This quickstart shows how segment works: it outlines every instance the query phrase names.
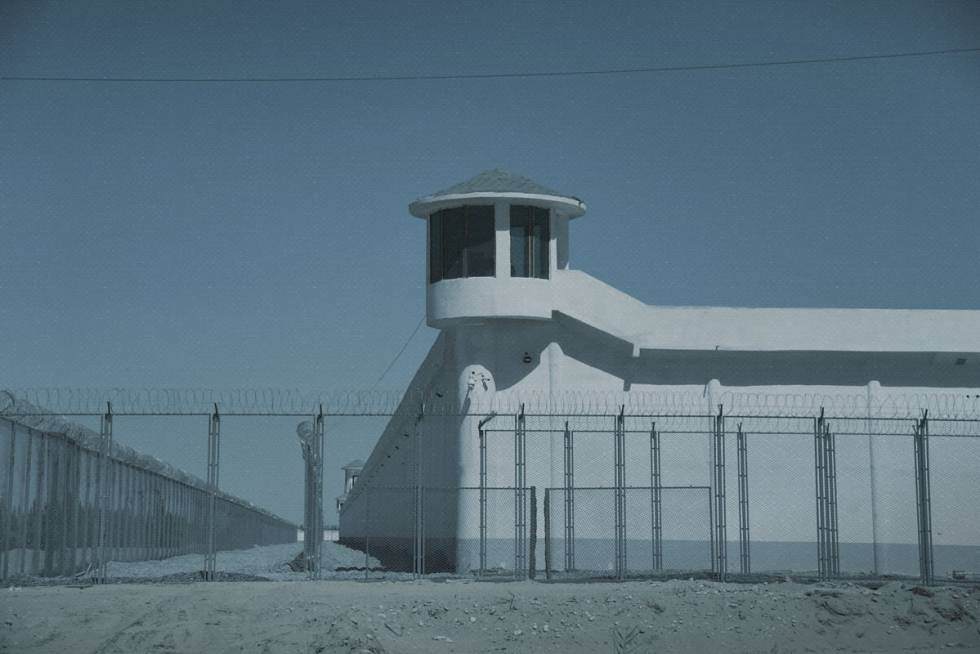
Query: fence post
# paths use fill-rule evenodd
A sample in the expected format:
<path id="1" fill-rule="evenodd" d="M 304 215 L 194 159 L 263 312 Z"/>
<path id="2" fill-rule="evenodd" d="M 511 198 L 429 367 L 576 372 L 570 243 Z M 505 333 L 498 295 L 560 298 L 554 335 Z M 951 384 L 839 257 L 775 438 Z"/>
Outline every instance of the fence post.
<path id="1" fill-rule="evenodd" d="M 107 579 L 108 562 L 106 556 L 107 539 L 109 503 L 111 497 L 110 460 L 112 452 L 112 431 L 113 417 L 111 403 L 107 403 L 107 409 L 102 418 L 101 425 L 99 459 L 98 498 L 98 570 L 94 583 L 105 583 Z"/>
<path id="2" fill-rule="evenodd" d="M 310 573 L 312 518 L 312 473 L 311 469 L 312 445 L 309 440 L 309 434 L 305 428 L 305 423 L 301 423 L 297 428 L 303 461 L 304 477 L 304 514 L 302 523 L 304 531 L 304 543 L 303 548 L 304 566 L 308 574 Z"/>
<path id="3" fill-rule="evenodd" d="M 33 445 L 33 441 L 30 429 L 25 432 L 25 459 L 24 476 L 22 490 L 22 512 L 20 562 L 19 570 L 20 574 L 24 574 L 28 571 L 27 564 L 27 556 L 28 538 L 30 527 L 31 508 L 30 501 L 30 485 L 32 468 L 31 464 Z"/>
<path id="4" fill-rule="evenodd" d="M 537 510 L 536 487 L 531 485 L 530 490 L 530 513 L 528 571 L 528 577 L 533 580 L 536 575 L 536 555 L 537 533 Z"/>
<path id="5" fill-rule="evenodd" d="M 119 471 L 121 491 L 121 500 L 119 509 L 120 513 L 120 539 L 119 544 L 121 555 L 119 560 L 132 560 L 130 550 L 129 533 L 131 509 L 131 477 L 128 463 L 121 463 L 119 467 Z"/>
<path id="6" fill-rule="evenodd" d="M 157 508 L 156 493 L 156 474 L 148 470 L 144 477 L 145 495 L 145 501 L 144 526 L 146 549 L 145 555 L 147 559 L 153 560 L 157 558 L 156 539 Z M 206 542 L 206 528 L 202 528 L 202 544 Z M 206 552 L 206 548 L 202 548 L 202 552 Z"/>
<path id="7" fill-rule="evenodd" d="M 313 443 L 314 477 L 314 513 L 313 517 L 314 527 L 314 547 L 311 553 L 314 559 L 312 568 L 308 568 L 311 578 L 318 580 L 321 576 L 321 572 L 323 537 L 323 509 L 322 505 L 323 491 L 323 463 L 325 432 L 325 420 L 321 403 L 318 414 L 314 418 L 314 439 Z"/>
<path id="8" fill-rule="evenodd" d="M 110 473 L 109 534 L 108 538 L 110 555 L 107 560 L 121 560 L 121 544 L 120 539 L 122 519 L 122 490 L 121 486 L 122 478 L 121 462 L 110 457 L 109 463 L 110 467 Z"/>
<path id="9" fill-rule="evenodd" d="M 322 490 L 323 478 L 324 416 L 321 404 L 318 413 L 314 414 L 311 422 L 301 422 L 297 429 L 304 465 L 304 545 L 303 549 L 304 565 L 309 579 L 316 579 L 320 578 L 323 531 Z"/>
<path id="10" fill-rule="evenodd" d="M 711 565 L 711 573 L 716 575 L 717 569 L 716 542 L 714 510 L 714 498 L 712 494 L 712 488 L 709 484 L 707 488 L 707 496 L 709 523 L 709 538 Z M 711 481 L 713 482 L 713 476 Z"/>
<path id="11" fill-rule="evenodd" d="M 179 506 L 177 499 L 177 482 L 173 479 L 168 479 L 167 484 L 167 496 L 168 516 L 167 520 L 168 528 L 168 558 L 177 555 L 178 539 L 179 535 L 178 530 Z"/>
<path id="12" fill-rule="evenodd" d="M 207 552 L 205 558 L 204 578 L 208 581 L 214 581 L 216 569 L 215 529 L 217 494 L 219 482 L 220 448 L 220 416 L 217 404 L 215 403 L 213 412 L 209 418 L 208 461 L 207 465 L 209 494 L 208 499 L 207 532 Z"/>
<path id="13" fill-rule="evenodd" d="M 69 440 L 64 436 L 60 436 L 58 450 L 57 505 L 59 513 L 57 547 L 57 574 L 64 576 L 69 573 L 65 570 L 68 566 L 69 526 L 69 514 L 70 492 L 69 488 L 70 476 L 70 455 Z"/>
<path id="14" fill-rule="evenodd" d="M 486 426 L 497 414 L 492 412 L 478 422 L 479 448 L 479 529 L 480 540 L 479 545 L 479 564 L 478 577 L 482 578 L 486 570 L 487 548 L 487 441 Z"/>
<path id="15" fill-rule="evenodd" d="M 625 434 L 624 415 L 625 405 L 621 405 L 619 414 L 615 417 L 614 436 L 614 458 L 615 486 L 614 490 L 615 518 L 615 570 L 617 579 L 623 579 L 626 574 L 627 563 L 626 558 L 626 521 L 625 498 Z"/>
<path id="16" fill-rule="evenodd" d="M 818 577 L 822 579 L 826 578 L 826 539 L 824 519 L 825 507 L 825 499 L 823 489 L 823 483 L 824 477 L 822 444 L 823 426 L 823 407 L 821 411 L 819 418 L 814 419 L 814 468 L 816 512 L 817 547 Z"/>
<path id="17" fill-rule="evenodd" d="M 924 584 L 932 584 L 934 575 L 931 518 L 931 498 L 928 430 L 928 410 L 922 412 L 922 419 L 917 421 L 913 430 L 913 437 L 915 460 L 915 471 L 919 558 L 920 576 Z"/>
<path id="18" fill-rule="evenodd" d="M 70 574 L 69 565 L 70 506 L 72 494 L 70 485 L 72 460 L 71 451 L 71 441 L 65 436 L 61 436 L 61 440 L 59 459 L 60 476 L 59 483 L 59 495 L 58 502 L 61 513 L 60 517 L 58 574 L 65 576 Z"/>
<path id="19" fill-rule="evenodd" d="M 839 574 L 839 540 L 837 516 L 836 477 L 836 461 L 835 438 L 821 408 L 820 416 L 814 422 L 814 463 L 817 517 L 817 528 L 818 574 L 820 578 L 829 578 Z"/>
<path id="20" fill-rule="evenodd" d="M 544 554 L 545 576 L 546 580 L 550 580 L 552 571 L 552 547 L 551 524 L 551 516 L 550 512 L 551 502 L 551 488 L 544 488 Z"/>
<path id="21" fill-rule="evenodd" d="M 413 575 L 418 578 L 425 574 L 424 496 L 424 486 L 423 445 L 422 441 L 423 435 L 421 424 L 425 414 L 425 406 L 421 404 L 415 425 L 415 440 L 416 446 L 415 469 L 415 538 Z"/>
<path id="22" fill-rule="evenodd" d="M 185 500 L 184 485 L 182 481 L 177 481 L 175 485 L 176 500 L 178 508 L 176 554 L 181 555 L 185 554 L 186 540 L 186 523 L 188 513 Z"/>
<path id="23" fill-rule="evenodd" d="M 651 425 L 650 440 L 651 501 L 651 521 L 652 571 L 661 573 L 663 568 L 662 557 L 662 502 L 660 448 L 660 438 L 656 428 L 656 424 L 654 421 Z"/>
<path id="24" fill-rule="evenodd" d="M 70 575 L 77 571 L 78 565 L 79 523 L 80 497 L 80 484 L 81 446 L 77 441 L 71 441 L 69 445 L 70 457 L 69 478 L 70 482 L 67 500 L 70 508 L 69 538 L 68 542 L 70 554 L 66 563 L 65 574 Z"/>
<path id="25" fill-rule="evenodd" d="M 47 448 L 47 463 L 48 469 L 44 509 L 44 525 L 42 541 L 43 557 L 43 568 L 45 577 L 57 575 L 56 556 L 59 544 L 58 534 L 60 513 L 58 509 L 59 495 L 59 452 L 53 434 L 45 433 Z"/>
<path id="26" fill-rule="evenodd" d="M 364 488 L 363 492 L 364 496 L 364 550 L 365 554 L 364 563 L 364 578 L 368 580 L 370 565 L 370 530 L 371 526 L 370 515 L 370 503 L 372 488 L 369 486 Z"/>
<path id="27" fill-rule="evenodd" d="M 564 489 L 563 494 L 565 515 L 564 520 L 564 567 L 566 572 L 570 572 L 575 569 L 575 513 L 574 490 L 575 486 L 574 475 L 574 433 L 569 428 L 569 422 L 565 421 L 565 426 Z"/>
<path id="28" fill-rule="evenodd" d="M 870 491 L 872 540 L 873 573 L 876 577 L 879 573 L 879 525 L 876 469 L 877 445 L 874 434 L 875 428 L 874 416 L 877 409 L 877 396 L 880 390 L 880 383 L 876 381 L 870 381 L 867 387 L 867 418 Z"/>
<path id="29" fill-rule="evenodd" d="M 723 405 L 719 404 L 717 417 L 715 419 L 714 439 L 715 479 L 715 497 L 716 505 L 715 514 L 717 534 L 715 539 L 717 543 L 718 575 L 720 581 L 725 581 L 727 574 L 727 536 L 726 517 L 725 442 L 725 434 Z"/>
<path id="30" fill-rule="evenodd" d="M 158 560 L 165 558 L 164 544 L 165 534 L 164 520 L 165 516 L 164 485 L 165 481 L 163 476 L 159 474 L 154 474 L 153 478 L 154 482 L 154 510 L 155 554 L 154 558 Z"/>
<path id="31" fill-rule="evenodd" d="M 180 495 L 180 555 L 187 554 L 190 552 L 190 535 L 189 528 L 191 521 L 191 509 L 187 494 L 187 486 L 186 482 L 182 481 L 177 485 L 177 490 Z"/>
<path id="32" fill-rule="evenodd" d="M 738 423 L 737 440 L 738 493 L 739 513 L 740 559 L 740 574 L 750 574 L 751 570 L 750 553 L 751 540 L 750 535 L 748 481 L 747 454 L 747 436 L 742 429 L 742 423 Z"/>
<path id="33" fill-rule="evenodd" d="M 45 525 L 44 524 L 46 514 L 44 505 L 45 497 L 45 487 L 47 467 L 48 440 L 44 432 L 37 432 L 39 439 L 35 496 L 32 512 L 34 514 L 32 522 L 33 531 L 32 554 L 32 573 L 37 574 L 44 571 L 40 562 L 42 539 Z"/>
<path id="34" fill-rule="evenodd" d="M 93 457 L 91 451 L 87 450 L 83 450 L 83 456 L 85 460 L 85 488 L 82 502 L 83 526 L 84 533 L 83 540 L 83 549 L 82 553 L 83 561 L 86 570 L 90 569 L 93 563 L 92 549 L 93 523 L 93 504 L 92 491 L 93 469 Z"/>
<path id="35" fill-rule="evenodd" d="M 526 550 L 527 543 L 526 502 L 526 422 L 523 402 L 515 419 L 514 441 L 515 489 L 515 563 L 514 568 L 515 576 L 522 579 L 525 575 L 527 569 Z"/>
<path id="36" fill-rule="evenodd" d="M 87 565 L 85 558 L 85 547 L 84 524 L 86 519 L 85 512 L 85 497 L 82 491 L 82 480 L 84 464 L 87 460 L 87 454 L 81 443 L 76 442 L 75 483 L 75 510 L 73 523 L 74 535 L 74 547 L 75 551 L 73 567 L 76 573 Z"/>
<path id="37" fill-rule="evenodd" d="M 827 449 L 827 463 L 826 467 L 828 478 L 827 484 L 828 498 L 828 507 L 830 546 L 830 574 L 837 577 L 840 571 L 839 566 L 839 545 L 837 487 L 836 470 L 836 458 L 835 435 L 832 431 L 829 424 L 825 422 L 825 445 Z"/>
<path id="38" fill-rule="evenodd" d="M 12 499 L 17 435 L 15 422 L 8 422 L 10 429 L 10 441 L 3 511 L 2 529 L 3 545 L 2 557 L 3 563 L 0 572 L 0 579 L 6 579 L 8 575 L 10 553 L 12 552 L 11 542 L 12 534 L 12 523 L 11 514 L 13 510 Z"/>

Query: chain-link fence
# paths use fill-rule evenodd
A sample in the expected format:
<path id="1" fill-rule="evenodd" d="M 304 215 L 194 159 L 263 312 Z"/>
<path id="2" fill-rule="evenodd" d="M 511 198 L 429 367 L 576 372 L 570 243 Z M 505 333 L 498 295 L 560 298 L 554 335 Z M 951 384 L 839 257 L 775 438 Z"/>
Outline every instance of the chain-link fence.
<path id="1" fill-rule="evenodd" d="M 980 571 L 980 419 L 931 417 L 926 410 L 917 418 L 877 418 L 826 415 L 821 409 L 810 415 L 728 415 L 720 405 L 716 414 L 626 414 L 596 415 L 520 414 L 497 417 L 481 431 L 481 476 L 489 486 L 510 478 L 543 491 L 541 520 L 546 560 L 535 564 L 550 576 L 619 577 L 687 571 L 709 571 L 717 575 L 766 573 L 867 577 L 895 575 L 951 579 L 976 578 Z"/>
<path id="2" fill-rule="evenodd" d="M 258 544 L 296 542 L 296 526 L 240 499 L 217 491 L 202 481 L 111 443 L 107 437 L 95 444 L 84 434 L 60 433 L 40 430 L 0 417 L 0 579 L 24 575 L 61 576 L 90 571 L 96 579 L 104 579 L 107 562 L 159 559 L 177 555 L 249 547 Z M 111 427 L 103 420 L 103 436 L 111 435 Z"/>
<path id="3" fill-rule="evenodd" d="M 616 488 L 553 488 L 544 490 L 544 570 L 546 578 L 592 578 L 634 576 L 654 576 L 679 572 L 711 572 L 713 564 L 711 507 L 708 487 L 627 487 L 618 495 Z M 625 512 L 616 512 L 617 497 L 625 506 Z"/>
<path id="4" fill-rule="evenodd" d="M 924 395 L 922 411 L 906 411 L 919 396 L 908 396 L 897 404 L 869 389 L 839 397 L 825 410 L 813 403 L 828 397 L 814 393 L 772 398 L 737 391 L 706 391 L 701 407 L 718 398 L 734 402 L 734 409 L 718 403 L 711 412 L 678 404 L 677 410 L 651 411 L 646 403 L 583 411 L 527 410 L 519 403 L 513 411 L 428 414 L 403 399 L 346 499 L 340 517 L 340 542 L 363 554 L 363 562 L 351 567 L 369 577 L 444 573 L 488 577 L 580 578 L 653 576 L 687 572 L 717 575 L 788 573 L 825 577 L 902 575 L 933 579 L 971 579 L 980 574 L 980 424 L 973 402 Z M 0 422 L 3 572 L 55 574 L 117 559 L 162 557 L 175 553 L 292 540 L 292 525 L 217 491 L 221 417 L 213 406 L 209 420 L 208 483 L 145 463 L 111 443 L 111 415 L 102 416 L 102 431 L 87 439 L 48 429 Z M 307 523 L 314 526 L 322 513 L 322 491 L 315 483 L 331 453 L 330 429 L 320 453 L 311 459 Z M 323 439 L 322 418 L 336 416 L 321 408 L 317 439 Z M 379 415 L 354 412 L 349 418 Z"/>
<path id="5" fill-rule="evenodd" d="M 364 564 L 353 568 L 364 572 L 365 577 L 420 575 L 446 573 L 480 577 L 509 578 L 534 577 L 537 563 L 536 488 L 468 487 L 436 488 L 404 486 L 402 487 L 368 487 L 345 507 L 340 543 L 364 552 Z"/>

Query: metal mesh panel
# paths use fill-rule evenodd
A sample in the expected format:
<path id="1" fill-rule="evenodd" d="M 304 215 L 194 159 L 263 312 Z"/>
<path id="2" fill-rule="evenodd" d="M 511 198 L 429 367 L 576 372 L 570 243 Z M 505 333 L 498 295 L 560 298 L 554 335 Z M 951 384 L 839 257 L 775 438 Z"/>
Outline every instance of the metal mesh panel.
<path id="1" fill-rule="evenodd" d="M 837 510 L 839 537 L 839 568 L 841 574 L 869 575 L 874 573 L 874 558 L 869 445 L 867 436 L 858 434 L 836 434 L 836 458 Z"/>
<path id="2" fill-rule="evenodd" d="M 711 526 L 708 487 L 660 487 L 660 550 L 662 559 L 661 570 L 654 570 L 655 536 L 654 487 L 627 487 L 625 491 L 626 523 L 619 533 L 625 535 L 625 574 L 630 576 L 668 573 L 682 571 L 711 571 Z M 617 576 L 616 488 L 547 488 L 545 511 L 546 555 L 549 575 L 557 577 L 610 578 Z M 568 498 L 573 496 L 573 516 L 568 513 Z M 574 532 L 570 533 L 567 528 L 570 521 L 574 522 Z"/>
<path id="3" fill-rule="evenodd" d="M 100 453 L 64 434 L 38 431 L 0 418 L 0 442 L 2 529 L 0 536 L 0 571 L 4 579 L 22 575 L 65 576 L 88 570 L 98 573 L 99 561 L 126 561 L 159 558 L 206 550 L 206 490 L 183 481 L 114 457 L 106 459 L 102 468 Z M 226 496 L 217 499 L 215 539 L 218 549 L 231 549 L 296 540 L 294 525 Z M 100 530 L 104 535 L 104 559 L 99 556 Z"/>
<path id="4" fill-rule="evenodd" d="M 934 570 L 937 578 L 965 578 L 980 575 L 980 485 L 976 481 L 977 467 L 980 460 L 980 438 L 947 437 L 932 435 L 930 441 L 932 508 L 932 533 L 934 556 Z"/>
<path id="5" fill-rule="evenodd" d="M 812 419 L 800 420 L 798 433 L 767 433 L 764 421 L 746 421 L 743 427 L 748 455 L 748 498 L 750 507 L 751 559 L 753 572 L 799 571 L 811 571 L 816 569 L 816 527 L 814 453 Z M 737 524 L 736 503 L 731 501 L 728 505 L 730 523 Z M 731 460 L 735 460 L 737 442 L 726 444 L 733 449 Z"/>
<path id="6" fill-rule="evenodd" d="M 915 473 L 912 433 L 913 421 L 871 421 L 871 445 L 874 450 L 875 525 L 877 542 L 874 548 L 878 574 L 918 575 Z"/>
<path id="7" fill-rule="evenodd" d="M 352 568 L 368 577 L 401 577 L 447 573 L 491 577 L 523 577 L 532 574 L 544 554 L 535 552 L 536 540 L 532 531 L 532 499 L 536 494 L 528 487 L 522 494 L 512 487 L 465 487 L 421 489 L 423 499 L 421 516 L 417 513 L 416 486 L 397 487 L 367 487 L 345 505 L 340 542 L 364 553 L 364 564 Z M 525 513 L 529 517 L 524 540 L 516 538 L 518 526 L 515 498 L 522 498 L 526 501 Z M 523 549 L 519 552 L 514 550 L 521 541 Z M 420 528 L 422 532 L 421 539 L 415 538 Z"/>
<path id="8" fill-rule="evenodd" d="M 762 415 L 762 410 L 727 415 L 722 407 L 700 413 L 631 415 L 629 405 L 594 414 L 524 413 L 518 403 L 514 413 L 489 416 L 473 428 L 472 447 L 457 454 L 472 487 L 452 486 L 459 420 L 422 414 L 406 420 L 385 472 L 361 479 L 344 508 L 341 539 L 366 554 L 359 572 L 371 575 L 453 574 L 522 577 L 538 574 L 621 577 L 686 571 L 773 572 L 966 578 L 980 573 L 980 500 L 976 461 L 980 452 L 980 420 L 936 416 L 868 417 L 870 402 L 852 398 L 834 409 L 863 415 L 835 415 L 810 404 L 781 407 L 777 415 Z M 198 480 L 142 465 L 140 458 L 114 445 L 105 471 L 95 442 L 0 421 L 0 571 L 7 577 L 19 574 L 65 574 L 99 564 L 100 515 L 104 516 L 107 559 L 132 560 L 207 551 L 211 515 L 215 550 L 292 540 L 292 525 L 217 491 L 212 515 L 210 487 Z"/>
<path id="9" fill-rule="evenodd" d="M 364 552 L 364 563 L 354 568 L 365 573 L 395 571 L 411 573 L 414 565 L 416 516 L 415 487 L 368 487 L 344 506 L 345 517 L 339 543 Z"/>

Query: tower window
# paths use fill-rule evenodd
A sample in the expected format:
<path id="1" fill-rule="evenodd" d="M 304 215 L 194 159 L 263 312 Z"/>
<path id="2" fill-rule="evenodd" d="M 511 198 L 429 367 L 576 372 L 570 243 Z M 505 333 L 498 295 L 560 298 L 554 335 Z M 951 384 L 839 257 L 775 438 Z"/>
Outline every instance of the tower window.
<path id="1" fill-rule="evenodd" d="M 549 210 L 545 208 L 519 205 L 511 205 L 510 210 L 511 276 L 516 277 L 530 277 L 546 279 L 549 277 L 549 241 L 550 237 L 549 220 Z"/>
<path id="2" fill-rule="evenodd" d="M 430 258 L 429 283 L 434 283 L 443 279 L 495 276 L 495 249 L 494 208 L 490 206 L 465 206 L 434 212 L 429 219 L 429 246 Z"/>

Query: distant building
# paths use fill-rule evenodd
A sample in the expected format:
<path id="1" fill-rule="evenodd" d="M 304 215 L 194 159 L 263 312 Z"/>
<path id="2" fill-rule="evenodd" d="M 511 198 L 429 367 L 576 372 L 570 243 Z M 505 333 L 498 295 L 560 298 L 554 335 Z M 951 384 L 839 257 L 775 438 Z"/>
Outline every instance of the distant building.
<path id="1" fill-rule="evenodd" d="M 336 509 L 339 514 L 342 510 L 345 502 L 364 466 L 364 461 L 360 459 L 356 459 L 343 466 L 343 470 L 345 475 L 344 488 L 343 494 L 336 497 Z"/>
<path id="2" fill-rule="evenodd" d="M 468 571 L 477 567 L 479 515 L 475 490 L 480 483 L 478 423 L 492 413 L 515 412 L 520 401 L 541 409 L 601 397 L 615 398 L 609 403 L 648 407 L 660 396 L 663 410 L 675 408 L 713 414 L 719 404 L 735 412 L 761 397 L 816 412 L 821 397 L 843 398 L 839 410 L 871 420 L 885 401 L 917 394 L 944 394 L 954 400 L 980 397 L 980 310 L 833 309 L 654 306 L 635 299 L 570 266 L 570 225 L 587 211 L 582 200 L 497 169 L 412 202 L 408 210 L 427 225 L 427 324 L 442 331 L 415 375 L 402 406 L 385 429 L 363 469 L 362 480 L 339 499 L 341 540 L 357 544 L 367 524 L 382 525 L 379 539 L 372 533 L 372 550 L 397 562 L 409 560 L 413 535 L 411 487 L 414 477 L 412 436 L 416 429 L 416 397 L 441 397 L 454 406 L 462 417 L 426 417 L 422 425 L 422 460 L 427 484 L 434 489 L 426 498 L 425 531 L 429 568 Z M 563 420 L 544 417 L 527 440 L 527 485 L 563 487 Z M 582 436 L 576 442 L 577 481 L 581 485 L 611 486 L 613 466 L 610 440 Z M 664 475 L 673 484 L 709 484 L 711 456 L 704 438 L 669 454 Z M 500 486 L 514 485 L 514 450 L 507 434 L 489 435 L 487 483 Z M 880 458 L 883 489 L 888 483 L 889 457 L 912 457 L 905 446 L 895 453 L 877 441 L 865 442 L 852 456 L 858 466 L 873 448 Z M 800 484 L 793 476 L 799 465 L 812 467 L 812 449 L 787 454 L 786 463 L 772 462 L 773 475 L 785 474 L 787 485 Z M 628 479 L 645 482 L 646 445 L 638 441 L 627 462 Z M 490 540 L 513 529 L 512 516 L 489 523 Z M 760 535 L 775 540 L 791 537 L 775 522 L 758 527 Z M 888 540 L 891 523 L 883 519 L 877 539 Z M 508 565 L 506 557 L 491 555 L 493 565 Z M 914 525 L 914 512 L 894 522 Z M 712 245 L 676 243 L 677 250 Z M 794 514 L 782 519 L 799 531 Z M 490 425 L 512 429 L 512 419 Z M 501 496 L 490 498 L 501 507 L 509 501 Z M 610 220 L 609 231 L 621 229 Z"/>

